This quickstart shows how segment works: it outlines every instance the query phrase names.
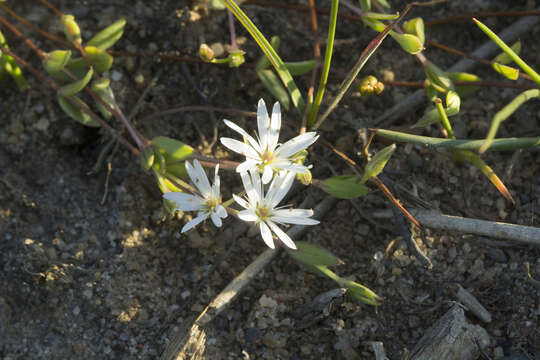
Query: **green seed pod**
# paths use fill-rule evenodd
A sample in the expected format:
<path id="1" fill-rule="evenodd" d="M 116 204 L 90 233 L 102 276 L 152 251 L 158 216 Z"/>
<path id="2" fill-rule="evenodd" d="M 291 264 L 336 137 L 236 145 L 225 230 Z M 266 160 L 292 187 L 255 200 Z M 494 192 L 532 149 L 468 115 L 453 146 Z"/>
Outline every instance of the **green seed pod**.
<path id="1" fill-rule="evenodd" d="M 244 63 L 245 61 L 244 55 L 245 53 L 244 51 L 237 49 L 235 50 L 231 50 L 229 54 L 229 60 L 230 58 L 229 67 L 238 67 Z"/>
<path id="2" fill-rule="evenodd" d="M 213 60 L 215 55 L 213 50 L 206 44 L 201 44 L 199 50 L 199 55 L 201 59 L 205 62 L 209 62 Z"/>
<path id="3" fill-rule="evenodd" d="M 361 79 L 359 86 L 359 90 L 362 96 L 368 96 L 379 95 L 384 89 L 384 84 L 378 80 L 375 76 L 370 75 Z"/>

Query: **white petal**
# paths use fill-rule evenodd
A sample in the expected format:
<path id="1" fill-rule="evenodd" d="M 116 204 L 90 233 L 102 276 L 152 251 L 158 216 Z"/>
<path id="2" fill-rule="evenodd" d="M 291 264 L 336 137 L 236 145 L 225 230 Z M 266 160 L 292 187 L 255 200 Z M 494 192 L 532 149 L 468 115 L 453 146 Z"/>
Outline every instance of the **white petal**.
<path id="1" fill-rule="evenodd" d="M 244 221 L 256 221 L 259 219 L 258 217 L 253 210 L 241 210 L 243 211 L 239 211 L 238 214 L 237 214 L 240 219 Z"/>
<path id="2" fill-rule="evenodd" d="M 260 99 L 258 103 L 257 116 L 258 131 L 260 140 L 260 145 L 262 150 L 265 151 L 267 147 L 268 141 L 268 136 L 270 125 L 270 121 L 264 100 Z"/>
<path id="3" fill-rule="evenodd" d="M 289 217 L 287 216 L 304 217 L 310 217 L 314 214 L 312 209 L 277 209 L 279 210 L 274 210 L 273 215 L 276 216 Z"/>
<path id="4" fill-rule="evenodd" d="M 205 172 L 203 168 L 197 159 L 195 159 L 193 163 L 193 165 L 195 172 L 196 178 L 194 181 L 194 183 L 200 191 L 204 196 L 208 196 L 211 192 L 212 190 L 209 181 Z"/>
<path id="5" fill-rule="evenodd" d="M 263 222 L 262 221 L 259 225 L 262 237 L 267 246 L 273 249 L 275 248 L 275 247 L 271 232 L 268 226 Z"/>
<path id="6" fill-rule="evenodd" d="M 273 173 L 271 166 L 265 164 L 263 172 L 262 181 L 264 184 L 268 184 L 272 179 Z"/>
<path id="7" fill-rule="evenodd" d="M 184 211 L 192 211 L 199 210 L 204 200 L 200 197 L 184 193 L 178 192 L 170 192 L 164 194 L 163 197 L 168 200 L 175 202 L 177 206 L 177 209 Z"/>
<path id="8" fill-rule="evenodd" d="M 278 226 L 271 221 L 267 221 L 268 225 L 272 230 L 284 244 L 288 247 L 292 249 L 297 249 L 295 244 L 289 236 Z"/>
<path id="9" fill-rule="evenodd" d="M 183 233 L 191 229 L 203 221 L 208 217 L 209 213 L 203 213 L 199 215 L 185 224 L 181 231 Z"/>
<path id="10" fill-rule="evenodd" d="M 281 125 L 281 115 L 280 106 L 279 102 L 276 102 L 273 107 L 269 132 L 268 139 L 268 149 L 270 152 L 274 152 L 278 142 Z"/>
<path id="11" fill-rule="evenodd" d="M 277 148 L 276 153 L 279 157 L 286 158 L 297 153 L 298 152 L 306 148 L 315 142 L 318 138 L 315 132 L 307 132 L 292 139 L 288 141 L 282 145 Z"/>
<path id="12" fill-rule="evenodd" d="M 279 175 L 281 179 L 278 186 L 274 192 L 271 197 L 267 196 L 267 200 L 272 208 L 276 207 L 286 195 L 290 189 L 293 183 L 295 177 L 295 173 L 291 172 L 287 172 Z"/>
<path id="13" fill-rule="evenodd" d="M 222 137 L 220 140 L 223 145 L 233 151 L 253 159 L 257 159 L 261 157 L 259 155 L 254 148 L 247 144 L 234 139 Z"/>
<path id="14" fill-rule="evenodd" d="M 250 204 L 256 204 L 260 198 L 258 195 L 257 191 L 256 191 L 252 182 L 252 179 L 249 173 L 245 172 L 244 173 L 240 173 L 240 174 L 244 188 L 246 192 Z M 254 173 L 252 172 L 250 171 L 250 173 Z"/>
<path id="15" fill-rule="evenodd" d="M 239 126 L 232 122 L 224 119 L 225 124 L 230 128 L 235 131 L 241 134 L 249 143 L 255 150 L 261 153 L 263 152 L 263 149 L 261 149 L 260 144 L 250 135 L 243 129 L 239 127 Z"/>
<path id="16" fill-rule="evenodd" d="M 277 168 L 285 170 L 296 173 L 307 173 L 309 169 L 308 167 L 304 165 L 298 164 L 288 161 L 278 161 L 280 162 L 273 163 L 274 168 Z"/>
<path id="17" fill-rule="evenodd" d="M 251 176 L 251 180 L 254 189 L 257 194 L 256 198 L 259 199 L 264 197 L 263 190 L 263 184 L 262 184 L 260 175 L 258 170 L 254 170 L 256 171 L 250 171 Z"/>
<path id="18" fill-rule="evenodd" d="M 225 208 L 221 205 L 217 205 L 215 211 L 219 217 L 224 218 L 225 218 L 229 215 L 228 214 Z"/>
<path id="19" fill-rule="evenodd" d="M 271 220 L 282 224 L 287 224 L 308 225 L 315 225 L 319 224 L 319 221 L 314 219 L 302 217 L 292 216 L 273 216 L 272 215 Z"/>
<path id="20" fill-rule="evenodd" d="M 211 218 L 216 227 L 221 227 L 222 225 L 222 221 L 221 219 L 216 212 L 211 212 Z"/>
<path id="21" fill-rule="evenodd" d="M 218 174 L 219 168 L 219 164 L 217 164 L 215 168 L 215 173 L 214 182 L 212 186 L 212 189 L 213 195 L 215 199 L 219 199 L 220 195 L 220 178 Z"/>
<path id="22" fill-rule="evenodd" d="M 236 202 L 241 206 L 247 209 L 249 209 L 251 207 L 249 203 L 245 200 L 238 196 L 234 194 L 233 193 L 233 197 Z"/>
<path id="23" fill-rule="evenodd" d="M 256 168 L 260 161 L 249 159 L 237 166 L 236 171 L 236 172 L 240 173 L 247 172 L 248 170 Z"/>

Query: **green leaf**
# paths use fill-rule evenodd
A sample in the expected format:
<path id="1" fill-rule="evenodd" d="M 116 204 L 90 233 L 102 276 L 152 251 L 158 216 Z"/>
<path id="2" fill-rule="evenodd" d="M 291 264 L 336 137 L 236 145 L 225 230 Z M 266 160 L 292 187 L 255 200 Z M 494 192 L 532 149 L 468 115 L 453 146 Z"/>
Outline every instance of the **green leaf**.
<path id="1" fill-rule="evenodd" d="M 369 305 L 378 306 L 383 299 L 374 292 L 368 288 L 356 282 L 347 280 L 342 282 L 341 285 L 347 288 L 349 295 L 353 298 L 357 300 L 365 303 Z"/>
<path id="2" fill-rule="evenodd" d="M 494 58 L 493 62 L 496 62 L 501 64 L 505 64 L 505 65 L 510 63 L 513 61 L 511 57 L 507 54 L 503 52 Z M 518 41 L 517 42 L 513 44 L 510 48 L 518 55 L 519 55 L 521 48 L 521 43 L 522 42 Z"/>
<path id="3" fill-rule="evenodd" d="M 96 71 L 100 74 L 108 70 L 112 65 L 113 61 L 113 57 L 105 51 L 93 46 L 86 46 L 85 49 L 87 57 L 89 61 Z"/>
<path id="4" fill-rule="evenodd" d="M 540 97 L 540 90 L 536 89 L 531 89 L 524 92 L 520 94 L 515 98 L 501 110 L 497 112 L 493 118 L 490 128 L 486 137 L 486 143 L 480 147 L 479 152 L 481 154 L 487 151 L 494 139 L 499 126 L 504 121 L 514 113 L 522 104 L 531 99 Z"/>
<path id="5" fill-rule="evenodd" d="M 360 6 L 362 10 L 366 12 L 371 10 L 371 0 L 360 0 Z"/>
<path id="6" fill-rule="evenodd" d="M 446 109 L 445 109 L 448 116 L 448 113 L 453 114 L 449 116 L 451 116 L 456 114 L 459 113 L 460 109 L 460 98 L 458 94 L 456 92 L 452 91 L 448 91 L 446 97 Z"/>
<path id="7" fill-rule="evenodd" d="M 94 69 L 90 68 L 84 77 L 74 82 L 69 84 L 62 87 L 58 90 L 59 94 L 63 96 L 67 96 L 74 95 L 82 90 L 88 83 L 91 79 L 93 74 L 93 70 Z"/>
<path id="8" fill-rule="evenodd" d="M 326 179 L 322 183 L 322 189 L 330 195 L 342 199 L 351 199 L 359 197 L 364 195 L 368 192 L 368 188 L 360 182 L 360 178 L 355 175 L 342 175 Z"/>
<path id="9" fill-rule="evenodd" d="M 453 82 L 475 82 L 482 81 L 480 77 L 474 74 L 463 72 L 449 72 L 448 75 L 449 79 Z M 455 85 L 455 90 L 457 94 L 461 97 L 467 96 L 469 94 L 479 89 L 479 86 L 475 86 Z"/>
<path id="10" fill-rule="evenodd" d="M 364 174 L 362 177 L 361 182 L 364 183 L 369 179 L 376 176 L 381 173 L 392 155 L 396 148 L 395 143 L 384 148 L 375 154 L 372 158 L 366 165 L 364 170 Z"/>
<path id="11" fill-rule="evenodd" d="M 363 17 L 362 20 L 362 21 L 364 24 L 377 32 L 382 32 L 387 27 L 381 21 L 371 18 L 367 17 Z"/>
<path id="12" fill-rule="evenodd" d="M 434 108 L 425 113 L 425 114 L 418 122 L 411 126 L 411 128 L 414 128 L 427 126 L 431 124 L 436 123 L 442 121 L 441 116 L 436 108 Z M 459 112 L 459 108 L 454 108 L 452 109 L 445 109 L 446 114 L 448 117 L 456 115 Z"/>
<path id="13" fill-rule="evenodd" d="M 82 43 L 82 39 L 80 29 L 73 15 L 62 15 L 61 22 L 65 36 L 71 42 L 76 45 Z"/>
<path id="14" fill-rule="evenodd" d="M 387 0 L 373 0 L 383 7 L 389 8 L 391 7 Z"/>
<path id="15" fill-rule="evenodd" d="M 92 82 L 91 88 L 96 94 L 99 98 L 103 100 L 109 107 L 114 108 L 115 104 L 114 99 L 115 99 L 114 94 L 112 90 L 109 85 L 111 81 L 107 78 L 101 78 L 96 80 Z M 99 101 L 95 100 L 95 104 L 103 116 L 108 120 L 112 115 L 108 108 Z"/>
<path id="16" fill-rule="evenodd" d="M 492 65 L 494 70 L 496 71 L 507 78 L 511 80 L 517 80 L 519 77 L 519 70 L 515 68 L 505 65 L 498 63 L 493 63 Z"/>
<path id="17" fill-rule="evenodd" d="M 86 62 L 83 58 L 72 58 L 64 68 L 65 72 L 64 71 L 52 72 L 49 74 L 56 80 L 65 83 L 71 82 L 74 80 L 70 76 L 66 74 L 66 72 L 70 73 L 74 76 L 79 79 L 83 78 L 88 71 L 89 68 Z"/>
<path id="18" fill-rule="evenodd" d="M 394 14 L 378 13 L 374 12 L 364 12 L 362 17 L 366 17 L 373 20 L 393 20 L 398 18 L 399 16 L 399 14 L 398 13 Z"/>
<path id="19" fill-rule="evenodd" d="M 44 67 L 47 73 L 51 74 L 59 72 L 65 68 L 69 61 L 71 57 L 71 50 L 56 50 L 47 54 L 43 62 Z"/>
<path id="20" fill-rule="evenodd" d="M 401 34 L 391 31 L 390 34 L 400 45 L 402 49 L 411 54 L 417 54 L 423 50 L 423 44 L 417 36 L 410 34 Z"/>
<path id="21" fill-rule="evenodd" d="M 152 139 L 152 144 L 158 147 L 160 151 L 164 154 L 166 162 L 182 161 L 189 157 L 193 153 L 194 149 L 188 145 L 178 140 L 163 136 L 159 136 Z"/>
<path id="22" fill-rule="evenodd" d="M 444 92 L 448 91 L 453 89 L 453 85 L 447 73 L 434 64 L 428 61 L 424 65 L 424 69 L 427 77 L 431 84 L 437 91 Z"/>
<path id="23" fill-rule="evenodd" d="M 125 19 L 120 19 L 99 32 L 95 35 L 88 41 L 87 45 L 95 47 L 101 50 L 106 50 L 112 46 L 122 37 L 126 21 Z"/>
<path id="24" fill-rule="evenodd" d="M 425 28 L 423 19 L 419 17 L 418 17 L 405 22 L 404 21 L 403 27 L 405 31 L 406 32 L 415 36 L 418 38 L 422 45 L 425 43 Z"/>
<path id="25" fill-rule="evenodd" d="M 309 266 L 313 266 L 320 265 L 327 266 L 340 265 L 344 263 L 341 260 L 327 250 L 316 245 L 306 242 L 300 241 L 295 242 L 298 250 L 288 250 L 289 255 L 298 262 Z"/>
<path id="26" fill-rule="evenodd" d="M 99 127 L 100 125 L 97 121 L 93 119 L 90 115 L 83 111 L 81 108 L 89 109 L 88 105 L 82 100 L 75 96 L 70 97 L 79 105 L 77 107 L 73 104 L 63 96 L 59 95 L 58 100 L 60 106 L 66 114 L 83 125 L 91 127 Z"/>
<path id="27" fill-rule="evenodd" d="M 9 55 L 5 54 L 5 60 L 6 60 L 4 65 L 3 70 L 10 75 L 17 85 L 20 91 L 26 90 L 27 85 L 26 81 L 22 73 L 21 69 L 15 60 Z"/>
<path id="28" fill-rule="evenodd" d="M 272 70 L 262 70 L 257 72 L 257 75 L 263 84 L 272 94 L 280 103 L 287 111 L 290 107 L 290 102 L 289 97 L 287 92 L 278 78 Z"/>
<path id="29" fill-rule="evenodd" d="M 314 69 L 317 64 L 317 60 L 305 60 L 307 61 L 291 62 L 286 62 L 285 64 L 287 68 L 293 77 L 294 76 L 303 75 Z"/>

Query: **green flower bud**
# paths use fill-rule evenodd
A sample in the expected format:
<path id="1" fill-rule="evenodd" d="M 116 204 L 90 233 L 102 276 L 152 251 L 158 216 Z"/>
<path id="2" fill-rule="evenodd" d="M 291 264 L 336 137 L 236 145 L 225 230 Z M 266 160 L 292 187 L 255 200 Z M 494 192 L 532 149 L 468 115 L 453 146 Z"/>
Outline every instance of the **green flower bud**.
<path id="1" fill-rule="evenodd" d="M 245 62 L 245 60 L 244 56 L 245 52 L 241 50 L 237 49 L 230 51 L 229 56 L 230 61 L 229 63 L 229 67 L 238 67 Z"/>
<path id="2" fill-rule="evenodd" d="M 381 82 L 375 77 L 371 75 L 365 77 L 360 81 L 359 90 L 362 96 L 368 96 L 379 95 L 384 89 L 384 84 Z"/>
<path id="3" fill-rule="evenodd" d="M 296 179 L 300 181 L 303 185 L 307 186 L 311 184 L 312 180 L 312 175 L 309 169 L 307 173 L 297 173 L 296 175 Z"/>
<path id="4" fill-rule="evenodd" d="M 205 62 L 209 62 L 213 60 L 214 58 L 214 51 L 206 44 L 201 44 L 199 50 L 199 55 L 201 59 Z"/>

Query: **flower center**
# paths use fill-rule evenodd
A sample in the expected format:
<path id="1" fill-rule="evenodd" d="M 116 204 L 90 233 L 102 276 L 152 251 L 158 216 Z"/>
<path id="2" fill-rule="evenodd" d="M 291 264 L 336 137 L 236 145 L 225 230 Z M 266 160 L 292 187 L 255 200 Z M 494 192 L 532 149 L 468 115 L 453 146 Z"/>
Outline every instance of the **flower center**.
<path id="1" fill-rule="evenodd" d="M 269 210 L 267 206 L 262 205 L 258 205 L 255 212 L 261 221 L 266 221 L 267 218 L 271 215 Z"/>
<path id="2" fill-rule="evenodd" d="M 264 165 L 271 163 L 274 159 L 274 155 L 268 151 L 266 151 L 266 152 L 262 154 L 261 158 L 263 162 L 263 166 Z"/>
<path id="3" fill-rule="evenodd" d="M 217 207 L 218 203 L 217 199 L 212 196 L 211 196 L 204 202 L 203 207 L 207 212 L 211 212 L 212 211 Z"/>

